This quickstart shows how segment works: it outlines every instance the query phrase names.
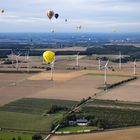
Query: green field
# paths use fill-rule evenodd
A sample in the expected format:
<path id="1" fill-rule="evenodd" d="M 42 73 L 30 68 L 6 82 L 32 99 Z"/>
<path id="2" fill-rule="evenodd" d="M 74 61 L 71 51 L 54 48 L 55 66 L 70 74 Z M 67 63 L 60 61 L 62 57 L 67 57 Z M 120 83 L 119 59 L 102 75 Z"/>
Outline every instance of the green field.
<path id="1" fill-rule="evenodd" d="M 15 129 L 23 130 L 40 131 L 50 131 L 52 126 L 52 123 L 57 123 L 62 119 L 63 115 L 62 113 L 58 113 L 53 115 L 47 116 L 36 115 L 20 113 L 10 112 L 6 112 L 0 111 L 0 128 L 4 128 Z"/>
<path id="2" fill-rule="evenodd" d="M 2 107 L 0 107 L 0 128 L 4 128 L 15 129 L 23 130 L 40 131 L 50 131 L 54 125 L 56 125 L 62 120 L 64 112 L 66 111 L 61 110 L 60 112 L 56 112 L 55 114 L 47 114 L 47 112 L 53 104 L 54 105 L 65 107 L 67 107 L 69 111 L 69 109 L 76 105 L 77 102 L 71 101 L 62 100 L 42 99 L 22 99 L 8 104 Z"/>
<path id="3" fill-rule="evenodd" d="M 101 100 L 94 100 L 90 102 L 89 102 L 81 108 L 81 110 L 79 114 L 77 115 L 86 117 L 87 116 L 91 118 L 93 122 L 94 121 L 97 120 L 101 122 L 103 127 L 106 128 L 117 128 L 121 127 L 136 126 L 140 126 L 140 103 L 124 102 L 119 101 Z"/>
<path id="4" fill-rule="evenodd" d="M 117 101 L 109 100 L 102 100 L 94 99 L 93 101 L 89 101 L 86 105 L 87 106 L 97 106 L 95 107 L 102 106 L 107 107 L 118 108 L 116 107 L 122 108 L 126 108 L 126 109 L 130 108 L 140 110 L 140 103 L 136 102 L 132 102 L 122 101 L 115 100 Z"/>
<path id="5" fill-rule="evenodd" d="M 71 127 L 67 127 L 61 128 L 57 131 L 60 132 L 71 132 L 72 133 L 80 131 L 89 130 L 94 131 L 92 130 L 97 130 L 98 128 L 97 127 L 89 126 L 69 126 Z"/>
<path id="6" fill-rule="evenodd" d="M 75 101 L 60 100 L 50 99 L 41 99 L 27 98 L 23 98 L 25 99 L 21 99 L 10 103 L 2 107 L 0 107 L 0 111 L 16 112 L 22 113 L 33 114 L 40 114 L 40 115 L 47 111 L 52 105 L 55 105 L 69 108 L 69 109 L 76 105 L 78 103 Z"/>
<path id="7" fill-rule="evenodd" d="M 19 138 L 17 137 L 21 137 L 21 140 L 32 140 L 32 135 L 28 134 L 14 133 L 10 132 L 6 133 L 8 132 L 0 132 L 0 140 L 12 140 L 12 138 L 16 138 L 16 140 Z"/>

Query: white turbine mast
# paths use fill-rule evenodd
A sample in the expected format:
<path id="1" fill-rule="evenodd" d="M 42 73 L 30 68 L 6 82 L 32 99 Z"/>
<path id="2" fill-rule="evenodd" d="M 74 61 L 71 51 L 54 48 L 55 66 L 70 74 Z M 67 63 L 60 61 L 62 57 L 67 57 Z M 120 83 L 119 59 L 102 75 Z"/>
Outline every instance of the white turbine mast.
<path id="1" fill-rule="evenodd" d="M 78 52 L 76 58 L 76 65 L 78 68 L 79 64 L 79 56 L 80 52 Z"/>
<path id="2" fill-rule="evenodd" d="M 119 52 L 119 70 L 123 69 L 122 68 L 122 55 L 120 50 Z"/>
<path id="3" fill-rule="evenodd" d="M 17 72 L 19 68 L 19 64 L 18 61 L 19 57 L 21 54 L 19 51 L 17 56 L 16 54 L 16 68 Z"/>
<path id="4" fill-rule="evenodd" d="M 53 76 L 54 70 L 55 59 L 55 57 L 54 60 L 51 64 L 51 79 L 53 82 L 54 78 Z"/>
<path id="5" fill-rule="evenodd" d="M 30 62 L 29 55 L 29 51 L 28 49 L 26 57 L 27 63 L 27 72 L 31 71 L 30 70 Z"/>
<path id="6" fill-rule="evenodd" d="M 13 67 L 13 50 L 11 48 L 11 55 L 12 65 Z"/>
<path id="7" fill-rule="evenodd" d="M 108 66 L 109 60 L 108 60 L 104 67 L 104 83 L 106 86 L 107 82 L 107 76 Z"/>
<path id="8" fill-rule="evenodd" d="M 133 72 L 135 76 L 136 74 L 136 64 L 137 66 L 136 62 L 136 58 L 134 61 L 134 71 Z"/>
<path id="9" fill-rule="evenodd" d="M 100 72 L 101 69 L 101 60 L 99 58 L 98 63 L 98 68 Z"/>

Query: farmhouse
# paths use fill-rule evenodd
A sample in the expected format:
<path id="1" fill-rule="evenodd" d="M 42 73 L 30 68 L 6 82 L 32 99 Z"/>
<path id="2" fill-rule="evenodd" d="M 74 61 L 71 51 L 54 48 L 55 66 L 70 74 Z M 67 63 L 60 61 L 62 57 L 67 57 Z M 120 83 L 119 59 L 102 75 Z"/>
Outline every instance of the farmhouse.
<path id="1" fill-rule="evenodd" d="M 84 126 L 88 125 L 88 120 L 84 119 L 77 119 L 76 122 L 76 124 L 80 126 Z"/>
<path id="2" fill-rule="evenodd" d="M 75 125 L 84 126 L 88 125 L 88 120 L 84 119 L 78 119 L 75 121 L 71 121 L 73 120 L 69 121 L 69 125 Z"/>

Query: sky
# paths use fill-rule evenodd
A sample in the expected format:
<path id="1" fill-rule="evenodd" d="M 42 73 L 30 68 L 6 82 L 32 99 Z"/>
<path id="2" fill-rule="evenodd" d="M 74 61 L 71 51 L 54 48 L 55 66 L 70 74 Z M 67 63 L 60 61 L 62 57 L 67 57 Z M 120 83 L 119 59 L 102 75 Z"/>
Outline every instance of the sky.
<path id="1" fill-rule="evenodd" d="M 57 32 L 112 32 L 115 30 L 118 32 L 136 32 L 140 33 L 140 0 L 0 0 L 0 8 L 5 10 L 4 14 L 0 13 L 0 32 L 50 32 L 52 28 Z M 47 10 L 52 10 L 60 15 L 58 19 L 53 18 L 51 21 L 47 18 L 46 13 Z M 77 30 L 76 27 L 82 25 L 82 30 Z M 65 22 L 65 20 L 66 19 L 69 21 Z"/>

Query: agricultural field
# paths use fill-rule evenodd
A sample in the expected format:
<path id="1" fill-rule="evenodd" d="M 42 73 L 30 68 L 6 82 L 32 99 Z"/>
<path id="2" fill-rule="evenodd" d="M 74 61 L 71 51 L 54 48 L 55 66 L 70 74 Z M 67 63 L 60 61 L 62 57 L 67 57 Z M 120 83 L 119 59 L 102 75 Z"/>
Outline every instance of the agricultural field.
<path id="1" fill-rule="evenodd" d="M 19 133 L 7 132 L 9 133 L 5 132 L 0 132 L 0 140 L 12 140 L 12 138 L 20 139 L 21 137 L 21 140 L 32 140 L 32 135 L 30 134 L 23 134 Z"/>
<path id="2" fill-rule="evenodd" d="M 61 128 L 56 132 L 60 133 L 59 132 L 63 133 L 67 132 L 72 133 L 76 133 L 82 131 L 88 131 L 86 130 L 90 131 L 89 130 L 93 131 L 99 129 L 97 127 L 89 126 L 70 126 L 72 127 L 67 127 Z"/>
<path id="3" fill-rule="evenodd" d="M 97 133 L 85 134 L 68 135 L 64 136 L 54 136 L 49 140 L 103 140 L 101 139 L 106 140 L 112 140 L 110 139 L 117 140 L 139 140 L 140 138 L 140 133 L 139 135 L 140 129 L 140 128 L 133 128 L 131 129 L 120 130 L 110 131 Z"/>
<path id="4" fill-rule="evenodd" d="M 47 115 L 45 116 L 29 114 L 21 113 L 10 112 L 0 111 L 0 126 L 1 128 L 12 129 L 22 130 L 33 131 L 43 132 L 47 132 L 51 131 L 53 123 L 57 123 L 62 119 L 63 115 L 62 113 L 58 113 L 54 115 L 48 116 Z"/>
<path id="5" fill-rule="evenodd" d="M 42 90 L 43 91 L 36 93 L 38 94 L 34 94 L 27 96 L 30 98 L 44 98 L 55 99 L 72 100 L 80 101 L 81 99 L 86 98 L 90 96 L 92 96 L 96 93 L 101 91 L 100 87 L 103 86 L 104 82 L 104 75 L 102 74 L 87 74 L 89 73 L 93 73 L 93 71 L 89 71 L 84 70 L 86 71 L 79 71 L 71 73 L 68 74 L 72 75 L 69 77 L 73 76 L 73 79 L 57 84 L 56 84 L 48 89 Z M 110 75 L 112 76 L 108 76 L 108 84 L 110 84 L 118 82 L 130 78 L 126 76 L 114 76 Z M 61 77 L 56 77 L 65 80 L 65 78 L 67 79 L 67 77 Z M 78 76 L 80 73 L 83 73 L 83 75 L 81 74 L 81 76 L 77 77 L 76 76 L 76 72 Z M 55 80 L 55 76 L 54 74 L 54 78 Z M 60 75 L 62 75 L 61 72 Z M 74 77 L 75 75 L 75 79 Z M 69 89 L 71 90 L 68 90 Z"/>
<path id="6" fill-rule="evenodd" d="M 101 128 L 102 130 L 102 128 L 106 130 L 107 129 L 111 129 L 136 126 L 140 126 L 140 117 L 139 119 L 140 113 L 140 103 L 128 102 L 117 101 L 105 100 L 101 100 L 93 99 L 93 98 L 84 104 L 74 112 L 68 115 L 63 122 L 62 128 L 63 132 L 66 128 L 66 131 L 69 130 L 69 132 L 76 130 L 78 131 L 78 129 L 81 130 L 81 128 L 74 124 L 74 125 L 69 124 L 68 122 L 70 121 L 74 121 L 78 119 L 83 119 L 83 118 L 87 120 L 88 124 L 87 126 L 89 126 L 88 130 L 92 131 L 92 127 Z M 61 132 L 61 129 L 60 130 Z"/>
<path id="7" fill-rule="evenodd" d="M 98 98 L 98 99 L 111 100 L 120 100 L 136 102 L 140 102 L 140 91 L 139 93 L 140 89 L 140 79 L 138 78 L 137 80 L 133 81 L 132 81 L 129 83 L 125 84 L 118 88 L 116 88 L 107 92 L 107 93 L 99 97 Z"/>
<path id="8" fill-rule="evenodd" d="M 86 106 L 93 107 L 103 107 L 112 108 L 125 109 L 140 110 L 140 102 L 130 102 L 124 101 L 114 100 L 116 101 L 112 100 L 102 100 L 96 99 L 92 99 L 86 103 Z"/>
<path id="9" fill-rule="evenodd" d="M 1 107 L 0 106 L 0 111 L 15 112 L 22 113 L 33 114 L 37 114 L 41 115 L 42 114 L 48 110 L 49 110 L 52 105 L 55 105 L 69 108 L 69 109 L 76 105 L 79 102 L 73 101 L 62 100 L 46 99 L 38 99 L 28 98 L 24 98 L 19 100 L 18 100 L 5 105 Z"/>
<path id="10" fill-rule="evenodd" d="M 139 77 L 137 80 L 127 83 L 116 88 L 105 92 L 99 96 L 96 97 L 95 95 L 103 91 L 102 87 L 104 86 L 104 69 L 102 66 L 100 72 L 98 69 L 98 61 L 93 57 L 79 56 L 80 59 L 79 62 L 80 67 L 75 67 L 76 63 L 76 56 L 57 56 L 56 61 L 54 76 L 54 81 L 50 81 L 50 71 L 45 71 L 45 68 L 50 66 L 43 63 L 43 62 L 41 57 L 31 57 L 32 62 L 30 65 L 33 71 L 42 71 L 39 73 L 22 73 L 23 70 L 26 70 L 25 66 L 28 64 L 24 63 L 20 63 L 19 72 L 15 73 L 7 73 L 7 70 L 15 70 L 15 68 L 9 67 L 12 65 L 1 65 L 0 69 L 1 71 L 6 70 L 6 73 L 0 73 L 0 128 L 24 130 L 34 131 L 49 132 L 61 121 L 65 113 L 75 106 L 81 99 L 86 98 L 90 96 L 97 98 L 92 100 L 85 105 L 80 108 L 78 116 L 83 118 L 87 116 L 93 118 L 93 123 L 97 125 L 93 125 L 85 127 L 72 126 L 59 129 L 59 131 L 69 131 L 74 132 L 88 129 L 92 130 L 96 130 L 100 127 L 107 128 L 116 128 L 132 126 L 140 126 L 140 120 L 139 118 L 140 114 L 140 109 L 139 81 Z M 133 75 L 133 63 L 123 64 L 122 71 L 118 70 L 118 64 L 116 63 L 109 62 L 109 70 L 107 73 L 107 84 L 110 85 L 130 78 L 135 75 Z M 63 107 L 59 111 L 52 114 L 48 113 L 52 106 L 59 106 Z M 137 69 L 137 76 L 139 76 L 140 69 L 139 68 L 140 64 L 138 62 Z M 102 61 L 101 66 L 105 65 L 106 61 Z M 112 66 L 116 70 L 112 72 Z M 59 137 L 54 137 L 51 139 L 58 138 L 59 140 Z M 123 102 L 125 101 L 133 101 L 131 102 Z M 98 99 L 104 99 L 102 100 L 96 100 Z M 22 57 L 19 59 L 23 59 Z M 114 100 L 116 101 L 109 101 Z"/>
<path id="11" fill-rule="evenodd" d="M 66 107 L 69 109 L 75 105 L 76 105 L 76 102 L 70 101 L 57 100 L 37 99 L 22 99 L 17 101 L 16 101 L 6 105 L 0 108 L 0 128 L 15 129 L 23 130 L 38 131 L 48 131 L 48 132 L 52 129 L 52 125 L 57 124 L 62 118 L 66 110 L 63 111 L 63 109 L 59 112 L 57 112 L 53 114 L 48 115 L 48 110 L 50 110 L 51 106 L 57 106 Z"/>
<path id="12" fill-rule="evenodd" d="M 93 100 L 93 101 L 88 103 L 84 106 L 81 109 L 81 110 L 78 115 L 88 116 L 88 115 L 93 117 L 91 118 L 95 118 L 92 121 L 98 120 L 99 121 L 101 126 L 99 127 L 103 128 L 102 127 L 106 129 L 115 128 L 125 127 L 132 126 L 139 126 L 140 124 L 140 117 L 139 119 L 140 113 L 140 103 L 127 102 L 113 101 L 105 100 L 107 101 L 101 100 Z"/>

